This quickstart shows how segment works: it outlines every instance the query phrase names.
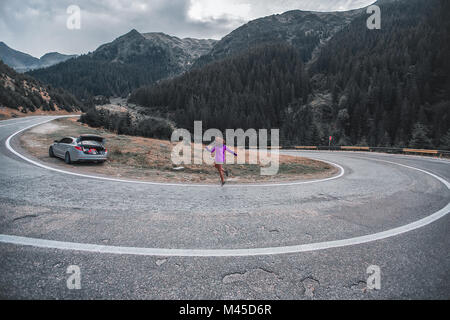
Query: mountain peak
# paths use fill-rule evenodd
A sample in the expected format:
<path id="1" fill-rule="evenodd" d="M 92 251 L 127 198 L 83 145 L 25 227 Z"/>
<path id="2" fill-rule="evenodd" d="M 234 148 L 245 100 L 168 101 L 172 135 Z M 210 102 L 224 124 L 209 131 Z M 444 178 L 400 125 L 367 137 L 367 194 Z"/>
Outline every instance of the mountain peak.
<path id="1" fill-rule="evenodd" d="M 45 54 L 39 59 L 41 59 L 51 56 L 56 56 L 61 54 L 57 52 L 50 52 Z"/>
<path id="2" fill-rule="evenodd" d="M 133 29 L 121 37 L 119 38 L 129 38 L 142 37 L 142 34 L 137 31 L 136 29 Z"/>
<path id="3" fill-rule="evenodd" d="M 144 40 L 145 38 L 144 36 L 135 29 L 132 29 L 132 30 L 125 34 L 121 36 L 120 36 L 110 43 L 108 44 L 112 44 L 126 42 L 140 40 Z M 106 45 L 103 45 L 99 47 L 99 49 L 105 46 Z"/>
<path id="4" fill-rule="evenodd" d="M 74 58 L 78 56 L 76 55 L 68 55 L 62 54 L 58 52 L 51 52 L 44 55 L 40 58 L 40 68 L 44 68 L 63 62 L 72 58 Z"/>
<path id="5" fill-rule="evenodd" d="M 0 41 L 0 48 L 4 50 L 12 50 L 7 44 L 2 41 Z"/>

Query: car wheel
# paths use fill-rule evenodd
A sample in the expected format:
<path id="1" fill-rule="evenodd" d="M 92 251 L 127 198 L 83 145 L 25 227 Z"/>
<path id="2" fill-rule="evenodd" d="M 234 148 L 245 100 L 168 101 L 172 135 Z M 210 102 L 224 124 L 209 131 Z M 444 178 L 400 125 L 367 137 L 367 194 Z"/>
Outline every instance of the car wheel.
<path id="1" fill-rule="evenodd" d="M 66 152 L 65 157 L 65 163 L 67 164 L 71 164 L 71 162 L 70 153 L 68 152 Z"/>
<path id="2" fill-rule="evenodd" d="M 53 150 L 53 149 L 51 146 L 49 149 L 49 156 L 50 158 L 54 158 L 55 156 Z"/>

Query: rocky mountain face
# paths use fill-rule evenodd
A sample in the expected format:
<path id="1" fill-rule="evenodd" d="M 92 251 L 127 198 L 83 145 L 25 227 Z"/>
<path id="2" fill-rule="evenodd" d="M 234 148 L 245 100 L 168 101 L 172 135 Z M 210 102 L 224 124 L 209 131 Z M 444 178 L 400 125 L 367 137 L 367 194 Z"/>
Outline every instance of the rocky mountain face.
<path id="1" fill-rule="evenodd" d="M 178 65 L 184 70 L 188 70 L 192 65 L 195 60 L 204 55 L 210 52 L 213 47 L 218 41 L 211 39 L 199 39 L 189 38 L 181 39 L 177 37 L 170 36 L 166 34 L 162 33 L 144 33 L 143 36 L 148 40 L 163 47 L 167 47 L 171 49 L 175 57 Z"/>
<path id="2" fill-rule="evenodd" d="M 6 45 L 4 42 L 0 42 L 0 59 L 6 64 L 18 72 L 24 72 L 35 69 L 48 67 L 65 61 L 72 58 L 76 57 L 76 55 L 66 55 L 55 52 L 49 53 L 46 54 L 39 59 L 32 56 L 28 54 L 15 50 Z"/>
<path id="3" fill-rule="evenodd" d="M 120 37 L 109 43 L 102 45 L 96 50 L 88 55 L 93 58 L 98 60 L 102 60 L 114 63 L 116 62 L 121 64 L 134 63 L 137 57 L 141 57 L 146 58 L 156 56 L 164 57 L 170 60 L 170 52 L 164 47 L 150 41 L 147 41 L 145 37 L 137 31 L 133 29 L 128 33 Z"/>
<path id="4" fill-rule="evenodd" d="M 320 12 L 312 12 L 296 10 L 284 13 L 253 20 L 233 31 L 215 44 L 211 51 L 196 61 L 193 67 L 200 67 L 204 65 L 247 50 L 259 46 L 276 43 L 283 43 L 291 45 L 299 50 L 302 58 L 304 62 L 309 61 L 313 56 L 314 50 L 327 41 L 335 34 L 346 26 L 353 20 L 355 16 L 362 14 L 363 9 L 350 11 L 326 13 Z"/>
<path id="5" fill-rule="evenodd" d="M 210 51 L 215 41 L 213 40 L 181 39 L 160 33 L 152 33 L 142 34 L 133 29 L 133 30 L 109 43 L 103 45 L 93 52 L 49 68 L 32 71 L 31 75 L 43 81 L 69 90 L 79 97 L 84 98 L 97 95 L 125 97 L 135 89 L 141 86 L 152 84 L 160 80 L 178 75 L 189 69 L 195 59 L 201 55 Z"/>
<path id="6" fill-rule="evenodd" d="M 91 55 L 95 58 L 125 64 L 135 64 L 139 61 L 145 62 L 153 64 L 162 63 L 169 72 L 169 76 L 179 74 L 184 71 L 188 70 L 195 60 L 201 56 L 207 54 L 212 48 L 217 41 L 210 39 L 196 39 L 190 38 L 182 39 L 162 33 L 146 33 L 142 34 L 133 29 L 132 31 L 110 43 L 101 46 Z"/>

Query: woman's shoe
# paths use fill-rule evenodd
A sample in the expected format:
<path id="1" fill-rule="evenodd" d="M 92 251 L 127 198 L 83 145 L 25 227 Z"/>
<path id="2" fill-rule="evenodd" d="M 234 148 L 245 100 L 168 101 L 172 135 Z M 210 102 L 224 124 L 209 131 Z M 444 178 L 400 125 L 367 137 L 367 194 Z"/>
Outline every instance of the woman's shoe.
<path id="1" fill-rule="evenodd" d="M 221 181 L 221 185 L 224 186 L 226 182 L 224 180 L 222 183 Z"/>

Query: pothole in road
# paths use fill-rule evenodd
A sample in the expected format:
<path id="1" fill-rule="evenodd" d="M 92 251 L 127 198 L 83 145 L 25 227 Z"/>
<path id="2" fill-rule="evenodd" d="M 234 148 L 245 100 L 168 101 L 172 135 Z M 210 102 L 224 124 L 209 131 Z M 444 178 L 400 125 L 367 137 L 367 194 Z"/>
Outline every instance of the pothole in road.
<path id="1" fill-rule="evenodd" d="M 247 271 L 243 273 L 232 273 L 224 276 L 222 280 L 223 284 L 231 284 L 239 282 L 244 283 L 253 291 L 260 293 L 263 292 L 274 292 L 279 279 L 278 275 L 271 271 L 265 270 L 261 268 L 258 268 Z"/>
<path id="2" fill-rule="evenodd" d="M 320 282 L 316 279 L 313 277 L 309 276 L 301 280 L 302 283 L 304 287 L 305 293 L 304 293 L 306 297 L 311 299 L 315 297 L 316 292 L 320 285 Z"/>

